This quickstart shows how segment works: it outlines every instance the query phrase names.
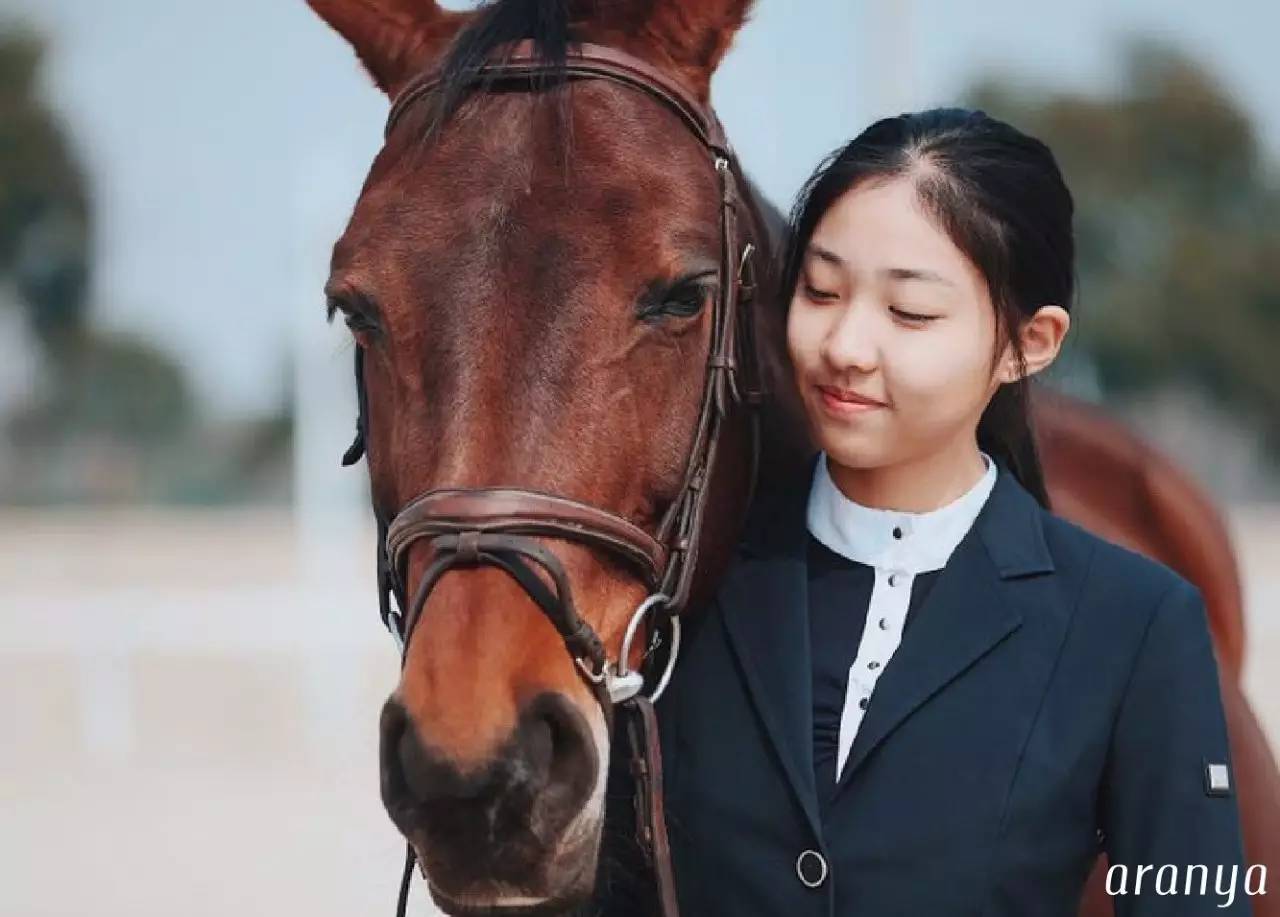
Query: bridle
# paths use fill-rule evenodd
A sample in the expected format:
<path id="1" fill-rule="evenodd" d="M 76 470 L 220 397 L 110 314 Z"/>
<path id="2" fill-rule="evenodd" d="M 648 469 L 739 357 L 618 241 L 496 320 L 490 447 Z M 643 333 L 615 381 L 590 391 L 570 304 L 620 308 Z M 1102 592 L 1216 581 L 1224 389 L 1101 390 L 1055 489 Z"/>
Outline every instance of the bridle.
<path id="1" fill-rule="evenodd" d="M 493 87 L 537 89 L 547 77 L 563 74 L 566 80 L 602 79 L 643 92 L 676 114 L 711 156 L 719 189 L 720 255 L 710 343 L 697 425 L 678 493 L 652 534 L 618 514 L 565 497 L 516 487 L 437 488 L 416 496 L 390 518 L 373 502 L 378 529 L 377 581 L 380 615 L 404 658 L 430 591 L 444 574 L 457 566 L 496 565 L 518 582 L 553 624 L 612 725 L 615 705 L 634 706 L 637 716 L 626 731 L 633 744 L 633 768 L 637 776 L 637 832 L 651 864 L 657 871 L 663 913 L 676 913 L 661 808 L 661 778 L 652 705 L 671 677 L 679 646 L 679 614 L 686 609 L 695 578 L 705 510 L 722 434 L 734 406 L 745 406 L 750 425 L 752 490 L 759 465 L 761 385 L 750 310 L 742 307 L 753 295 L 754 218 L 740 218 L 745 181 L 717 117 L 677 82 L 641 60 L 621 51 L 585 43 L 570 45 L 563 70 L 543 60 L 532 40 L 506 45 L 475 70 L 469 81 L 485 91 Z M 578 612 L 563 563 L 536 538 L 570 540 L 611 555 L 636 572 L 650 594 L 631 615 L 618 659 L 610 663 L 602 639 Z M 663 671 L 648 697 L 643 695 L 647 674 L 629 669 L 629 653 L 640 624 L 651 614 L 648 662 L 664 623 L 672 632 Z M 389 138 L 401 118 L 440 86 L 444 74 L 435 69 L 411 81 L 394 99 L 383 136 Z M 363 349 L 356 347 L 355 368 L 359 414 L 355 440 L 343 456 L 343 465 L 355 464 L 367 450 L 369 409 L 364 379 Z M 407 590 L 408 555 L 413 545 L 428 538 L 433 554 L 411 597 Z M 410 845 L 398 911 L 403 915 L 414 855 Z M 550 589 L 531 565 L 542 568 L 552 582 Z"/>

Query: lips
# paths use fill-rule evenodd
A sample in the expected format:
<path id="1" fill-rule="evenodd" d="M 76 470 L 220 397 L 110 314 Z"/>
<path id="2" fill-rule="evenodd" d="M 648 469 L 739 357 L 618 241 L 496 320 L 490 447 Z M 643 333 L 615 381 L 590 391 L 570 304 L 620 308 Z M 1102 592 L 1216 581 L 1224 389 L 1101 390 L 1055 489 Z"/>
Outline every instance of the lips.
<path id="1" fill-rule="evenodd" d="M 882 402 L 859 394 L 855 392 L 844 390 L 830 386 L 818 385 L 816 387 L 826 400 L 832 401 L 852 407 L 882 407 L 887 406 Z"/>

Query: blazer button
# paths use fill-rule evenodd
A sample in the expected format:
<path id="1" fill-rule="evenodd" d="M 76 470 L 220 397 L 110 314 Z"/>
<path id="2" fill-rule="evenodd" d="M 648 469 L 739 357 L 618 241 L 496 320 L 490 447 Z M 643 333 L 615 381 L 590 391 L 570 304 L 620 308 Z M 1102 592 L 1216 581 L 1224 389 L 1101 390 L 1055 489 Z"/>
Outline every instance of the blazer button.
<path id="1" fill-rule="evenodd" d="M 822 885 L 828 874 L 827 862 L 821 854 L 815 850 L 807 849 L 800 854 L 796 862 L 796 872 L 802 884 L 809 888 L 817 888 Z"/>

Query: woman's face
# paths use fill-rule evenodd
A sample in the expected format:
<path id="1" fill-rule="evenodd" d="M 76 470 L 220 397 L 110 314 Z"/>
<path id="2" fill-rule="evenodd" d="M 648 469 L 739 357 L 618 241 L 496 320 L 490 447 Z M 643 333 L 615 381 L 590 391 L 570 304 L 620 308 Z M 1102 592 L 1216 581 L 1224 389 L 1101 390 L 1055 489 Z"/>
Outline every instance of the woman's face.
<path id="1" fill-rule="evenodd" d="M 956 448 L 974 448 L 978 419 L 1000 382 L 999 370 L 1012 351 L 1007 347 L 993 366 L 997 321 L 986 283 L 973 264 L 923 212 L 910 179 L 893 179 L 856 187 L 833 203 L 813 232 L 790 304 L 787 337 L 797 382 L 817 445 L 845 468 L 872 468 L 920 459 Z"/>

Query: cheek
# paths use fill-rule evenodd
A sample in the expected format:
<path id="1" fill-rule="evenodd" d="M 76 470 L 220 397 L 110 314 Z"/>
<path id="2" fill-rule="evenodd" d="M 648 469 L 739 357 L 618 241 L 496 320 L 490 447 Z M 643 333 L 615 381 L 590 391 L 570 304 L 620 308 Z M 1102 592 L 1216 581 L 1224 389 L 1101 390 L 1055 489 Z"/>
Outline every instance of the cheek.
<path id="1" fill-rule="evenodd" d="M 792 362 L 796 369 L 809 366 L 815 361 L 825 330 L 823 323 L 817 311 L 806 306 L 798 297 L 791 304 L 787 321 L 787 347 Z"/>
<path id="2" fill-rule="evenodd" d="M 974 345 L 973 337 L 968 335 L 931 334 L 927 332 L 913 335 L 905 335 L 899 339 L 893 353 L 885 356 L 886 371 L 892 392 L 898 403 L 910 401 L 935 413 L 963 410 L 973 401 L 984 397 L 989 376 L 987 369 L 990 354 Z"/>

